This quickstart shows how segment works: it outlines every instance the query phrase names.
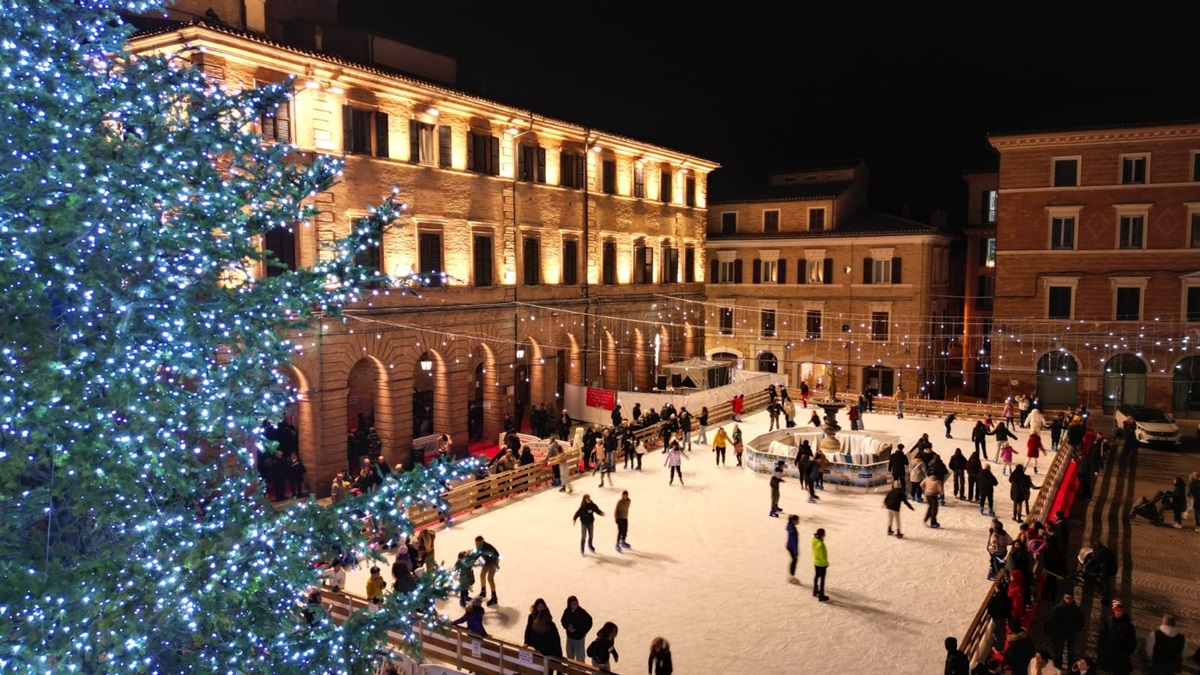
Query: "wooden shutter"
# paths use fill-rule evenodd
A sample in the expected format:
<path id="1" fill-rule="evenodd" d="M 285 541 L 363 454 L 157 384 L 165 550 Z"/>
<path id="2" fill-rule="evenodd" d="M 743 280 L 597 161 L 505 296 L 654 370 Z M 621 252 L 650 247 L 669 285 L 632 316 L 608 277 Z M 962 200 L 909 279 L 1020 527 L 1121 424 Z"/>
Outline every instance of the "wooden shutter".
<path id="1" fill-rule="evenodd" d="M 758 259 L 753 260 L 752 277 L 752 283 L 757 284 L 761 283 L 762 279 L 761 270 L 762 265 L 762 261 Z"/>
<path id="2" fill-rule="evenodd" d="M 743 277 L 743 267 L 742 260 L 738 259 L 734 261 L 734 277 L 735 283 L 742 283 Z"/>
<path id="3" fill-rule="evenodd" d="M 585 189 L 585 176 L 586 154 L 576 156 L 575 171 L 575 187 L 582 189 Z"/>
<path id="4" fill-rule="evenodd" d="M 343 132 L 343 153 L 350 153 L 354 151 L 353 145 L 354 131 L 354 112 L 352 107 L 348 105 L 343 105 L 342 110 Z"/>
<path id="5" fill-rule="evenodd" d="M 296 247 L 295 234 L 289 226 L 284 225 L 269 230 L 264 235 L 264 248 L 272 253 L 279 263 L 283 264 L 283 269 L 272 266 L 266 266 L 266 277 L 280 276 L 285 270 L 297 270 L 296 255 Z"/>
<path id="6" fill-rule="evenodd" d="M 468 144 L 467 142 L 467 166 L 468 170 L 476 170 L 475 145 L 475 133 L 468 130 L 467 135 Z"/>
<path id="7" fill-rule="evenodd" d="M 902 259 L 899 257 L 893 257 L 892 260 L 891 283 L 896 284 L 902 283 L 901 282 L 902 275 L 901 274 L 902 267 L 901 266 Z"/>
<path id="8" fill-rule="evenodd" d="M 492 175 L 498 175 L 499 171 L 499 160 L 500 150 L 499 139 L 494 136 L 489 137 L 490 143 L 490 165 L 488 168 L 488 173 Z"/>
<path id="9" fill-rule="evenodd" d="M 633 260 L 634 270 L 634 283 L 637 284 L 645 283 L 644 272 L 645 246 L 635 246 Z"/>
<path id="10" fill-rule="evenodd" d="M 279 106 L 274 113 L 275 123 L 275 140 L 280 143 L 292 143 L 290 112 L 290 101 L 284 101 Z"/>
<path id="11" fill-rule="evenodd" d="M 710 273 L 708 283 L 720 283 L 719 276 L 719 261 L 715 258 L 710 261 Z"/>
<path id="12" fill-rule="evenodd" d="M 863 283 L 868 284 L 872 282 L 873 268 L 873 260 L 869 257 L 863 258 Z"/>
<path id="13" fill-rule="evenodd" d="M 786 283 L 787 263 L 786 259 L 778 259 L 777 283 L 782 284 Z"/>
<path id="14" fill-rule="evenodd" d="M 823 284 L 833 284 L 833 261 L 830 257 L 823 260 L 824 267 L 823 274 Z"/>
<path id="15" fill-rule="evenodd" d="M 537 159 L 536 181 L 539 183 L 546 183 L 546 149 L 539 146 L 536 151 Z"/>
<path id="16" fill-rule="evenodd" d="M 807 268 L 806 259 L 798 259 L 798 268 L 797 283 L 802 284 L 807 284 Z"/>
<path id="17" fill-rule="evenodd" d="M 474 282 L 476 286 L 492 286 L 492 259 L 493 255 L 492 238 L 487 236 L 475 236 L 474 241 Z"/>
<path id="18" fill-rule="evenodd" d="M 410 162 L 417 163 L 420 161 L 420 135 L 421 123 L 416 120 L 409 120 L 410 156 Z"/>
<path id="19" fill-rule="evenodd" d="M 386 158 L 390 156 L 388 142 L 388 117 L 386 113 L 375 111 L 374 115 L 375 133 L 375 156 Z"/>
<path id="20" fill-rule="evenodd" d="M 447 125 L 442 125 L 438 127 L 439 143 L 439 149 L 438 166 L 441 168 L 450 168 L 452 165 L 452 134 L 451 127 Z"/>

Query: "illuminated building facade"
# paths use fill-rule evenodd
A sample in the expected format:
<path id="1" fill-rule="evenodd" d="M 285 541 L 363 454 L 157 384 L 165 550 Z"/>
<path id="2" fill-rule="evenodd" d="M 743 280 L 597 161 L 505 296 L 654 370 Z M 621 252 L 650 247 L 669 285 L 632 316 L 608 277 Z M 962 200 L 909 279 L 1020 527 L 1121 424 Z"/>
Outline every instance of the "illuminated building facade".
<path id="1" fill-rule="evenodd" d="M 963 177 L 968 186 L 968 208 L 965 226 L 963 230 L 966 240 L 963 264 L 959 267 L 965 267 L 964 284 L 962 355 L 963 395 L 987 401 L 990 394 L 991 342 L 995 279 L 996 243 L 996 226 L 998 210 L 998 173 L 994 170 L 966 172 Z"/>
<path id="2" fill-rule="evenodd" d="M 1200 124 L 1175 122 L 1098 126 L 993 134 L 988 138 L 1000 157 L 991 376 L 993 399 L 1014 391 L 1035 392 L 1053 408 L 1081 404 L 1110 410 L 1119 402 L 1152 404 L 1185 416 L 1200 414 L 1200 231 Z"/>
<path id="3" fill-rule="evenodd" d="M 871 211 L 867 207 L 867 169 L 860 160 L 813 165 L 770 175 L 766 185 L 709 203 L 708 244 L 707 356 L 736 361 L 745 369 L 786 373 L 794 386 L 828 387 L 834 375 L 838 391 L 874 389 L 889 395 L 902 385 L 913 396 L 942 396 L 958 369 L 949 367 L 946 342 L 958 338 L 962 304 L 949 297 L 951 236 L 935 226 Z"/>
<path id="4" fill-rule="evenodd" d="M 412 439 L 448 432 L 459 452 L 466 449 L 470 415 L 483 419 L 477 436 L 495 442 L 507 413 L 545 402 L 556 412 L 564 383 L 646 390 L 654 385 L 654 366 L 703 352 L 703 337 L 684 310 L 660 296 L 703 300 L 707 176 L 717 164 L 691 155 L 550 118 L 455 90 L 453 60 L 378 37 L 339 29 L 327 3 L 177 3 L 168 22 L 143 21 L 131 47 L 138 52 L 182 51 L 223 87 L 247 88 L 296 76 L 296 95 L 288 106 L 257 122 L 266 140 L 295 144 L 298 160 L 316 153 L 345 156 L 344 180 L 316 199 L 324 212 L 315 220 L 277 229 L 263 243 L 292 266 L 313 265 L 325 245 L 350 234 L 353 221 L 396 189 L 408 207 L 405 218 L 382 233 L 382 246 L 363 252 L 363 261 L 392 277 L 419 277 L 420 295 L 404 295 L 386 284 L 366 290 L 366 301 L 346 309 L 347 322 L 327 320 L 294 337 L 300 349 L 288 374 L 300 393 L 294 414 L 308 476 L 318 494 L 326 493 L 333 474 L 348 467 L 347 433 L 361 414 L 373 416 L 388 462 L 412 463 Z M 323 47 L 362 56 L 362 61 L 322 51 Z M 203 15 L 212 6 L 219 20 Z"/>

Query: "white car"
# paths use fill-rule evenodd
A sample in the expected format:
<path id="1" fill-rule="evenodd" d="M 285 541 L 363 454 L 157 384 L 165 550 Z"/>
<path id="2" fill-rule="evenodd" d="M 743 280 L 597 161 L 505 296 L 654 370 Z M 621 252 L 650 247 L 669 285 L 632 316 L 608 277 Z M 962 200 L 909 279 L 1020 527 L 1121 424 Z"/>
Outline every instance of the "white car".
<path id="1" fill-rule="evenodd" d="M 1135 437 L 1137 443 L 1149 445 L 1160 444 L 1167 444 L 1177 446 L 1181 444 L 1181 432 L 1171 415 L 1158 408 L 1128 404 L 1121 404 L 1115 411 L 1115 426 L 1118 433 L 1122 430 L 1127 418 L 1132 418 L 1136 426 Z"/>

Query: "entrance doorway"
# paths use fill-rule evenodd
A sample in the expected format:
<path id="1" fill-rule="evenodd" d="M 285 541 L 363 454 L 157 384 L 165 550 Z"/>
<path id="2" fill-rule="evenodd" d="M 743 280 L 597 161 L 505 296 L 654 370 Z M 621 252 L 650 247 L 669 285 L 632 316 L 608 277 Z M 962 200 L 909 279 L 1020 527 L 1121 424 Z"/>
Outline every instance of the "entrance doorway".
<path id="1" fill-rule="evenodd" d="M 1175 416 L 1179 418 L 1193 419 L 1200 418 L 1200 357 L 1194 356 L 1181 360 L 1174 370 L 1172 407 Z"/>
<path id="2" fill-rule="evenodd" d="M 1113 357 L 1105 364 L 1104 375 L 1103 409 L 1106 414 L 1112 414 L 1117 406 L 1123 403 L 1141 405 L 1145 403 L 1147 372 L 1145 362 L 1134 354 L 1124 353 Z"/>
<path id="3" fill-rule="evenodd" d="M 1037 363 L 1037 394 L 1045 406 L 1059 406 L 1072 407 L 1076 405 L 1078 400 L 1077 382 L 1078 378 L 1078 364 L 1074 357 L 1063 351 L 1057 350 L 1043 355 Z"/>
<path id="4" fill-rule="evenodd" d="M 778 360 L 774 354 L 770 352 L 764 352 L 758 356 L 758 371 L 762 372 L 777 373 L 778 371 Z"/>
<path id="5" fill-rule="evenodd" d="M 871 366 L 863 369 L 863 390 L 875 389 L 879 395 L 890 396 L 893 394 L 895 385 L 895 376 L 893 368 L 878 366 Z"/>

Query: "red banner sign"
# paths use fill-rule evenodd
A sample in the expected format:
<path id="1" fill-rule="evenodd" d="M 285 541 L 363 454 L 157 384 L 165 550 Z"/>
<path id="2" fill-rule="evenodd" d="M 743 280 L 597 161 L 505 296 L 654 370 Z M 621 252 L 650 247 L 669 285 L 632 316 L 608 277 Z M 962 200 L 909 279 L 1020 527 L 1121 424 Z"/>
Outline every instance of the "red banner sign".
<path id="1" fill-rule="evenodd" d="M 616 391 L 589 387 L 588 386 L 586 394 L 586 403 L 588 407 L 593 407 L 611 411 L 615 405 Z"/>

